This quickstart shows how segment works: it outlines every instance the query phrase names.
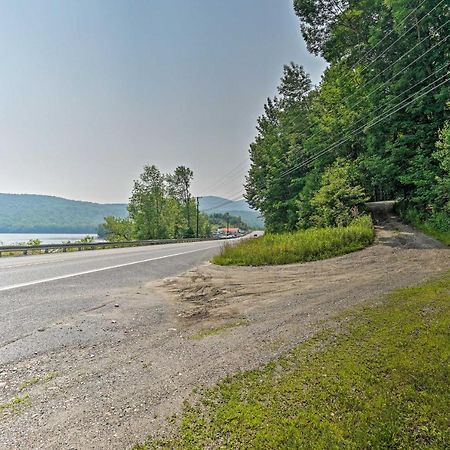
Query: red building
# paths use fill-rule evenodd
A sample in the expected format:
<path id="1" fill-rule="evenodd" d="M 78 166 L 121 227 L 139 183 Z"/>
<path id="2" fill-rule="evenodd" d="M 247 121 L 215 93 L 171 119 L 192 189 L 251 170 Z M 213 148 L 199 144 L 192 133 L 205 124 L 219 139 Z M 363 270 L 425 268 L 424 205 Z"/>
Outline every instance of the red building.
<path id="1" fill-rule="evenodd" d="M 226 234 L 236 234 L 240 232 L 239 228 L 228 228 L 228 230 L 225 226 L 225 228 L 220 228 L 217 230 L 219 233 Z"/>

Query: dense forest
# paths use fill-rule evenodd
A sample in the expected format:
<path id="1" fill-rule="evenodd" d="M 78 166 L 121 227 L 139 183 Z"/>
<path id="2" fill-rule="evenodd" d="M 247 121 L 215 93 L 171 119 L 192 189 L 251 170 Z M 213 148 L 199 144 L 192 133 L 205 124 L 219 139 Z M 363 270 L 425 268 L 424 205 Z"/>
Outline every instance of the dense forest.
<path id="1" fill-rule="evenodd" d="M 293 63 L 285 66 L 277 97 L 267 99 L 262 117 L 258 118 L 256 139 L 250 146 L 251 167 L 246 182 L 246 198 L 250 205 L 261 212 L 269 231 L 287 231 L 315 226 L 346 225 L 362 211 L 367 200 L 400 199 L 400 210 L 407 219 L 423 221 L 440 231 L 450 231 L 450 128 L 447 121 L 449 117 L 450 14 L 448 0 L 294 0 L 294 7 L 309 52 L 326 58 L 328 66 L 319 85 L 315 87 L 303 67 Z"/>

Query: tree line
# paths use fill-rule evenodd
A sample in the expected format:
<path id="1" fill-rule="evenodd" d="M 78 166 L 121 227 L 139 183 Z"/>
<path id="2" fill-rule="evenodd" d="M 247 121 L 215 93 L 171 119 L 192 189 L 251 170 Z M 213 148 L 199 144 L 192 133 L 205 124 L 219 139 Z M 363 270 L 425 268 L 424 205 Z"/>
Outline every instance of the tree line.
<path id="1" fill-rule="evenodd" d="M 209 214 L 208 218 L 209 222 L 213 228 L 226 228 L 228 224 L 229 228 L 238 228 L 244 230 L 248 230 L 253 229 L 246 222 L 242 220 L 241 216 L 238 216 L 226 213 L 212 213 L 214 214 Z"/>
<path id="2" fill-rule="evenodd" d="M 139 179 L 135 180 L 128 206 L 129 218 L 106 217 L 104 222 L 99 228 L 99 235 L 112 241 L 129 240 L 188 238 L 199 236 L 208 236 L 211 232 L 208 217 L 197 210 L 196 200 L 192 195 L 190 190 L 193 177 L 192 170 L 184 166 L 178 166 L 173 173 L 164 174 L 154 165 L 145 165 Z"/>
<path id="3" fill-rule="evenodd" d="M 294 7 L 307 48 L 311 53 L 324 57 L 328 65 L 318 86 L 314 86 L 304 68 L 294 63 L 285 66 L 276 97 L 268 99 L 257 122 L 257 135 L 250 147 L 251 166 L 246 181 L 246 198 L 250 205 L 262 213 L 268 230 L 278 232 L 318 226 L 345 225 L 361 213 L 367 200 L 400 199 L 403 212 L 412 212 L 438 229 L 450 231 L 450 142 L 449 109 L 450 13 L 448 1 L 441 0 L 294 0 Z"/>

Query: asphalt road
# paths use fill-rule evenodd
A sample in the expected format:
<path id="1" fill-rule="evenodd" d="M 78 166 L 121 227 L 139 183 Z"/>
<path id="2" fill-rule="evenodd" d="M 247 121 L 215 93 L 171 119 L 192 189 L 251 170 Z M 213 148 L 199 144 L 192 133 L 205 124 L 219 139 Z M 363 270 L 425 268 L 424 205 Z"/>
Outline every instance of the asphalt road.
<path id="1" fill-rule="evenodd" d="M 29 356 L 71 345 L 107 339 L 108 333 L 96 322 L 91 324 L 85 313 L 97 309 L 128 292 L 136 292 L 148 282 L 178 274 L 208 259 L 217 252 L 223 242 L 209 241 L 209 242 L 174 244 L 122 249 L 100 250 L 48 255 L 40 255 L 12 258 L 1 258 L 0 266 L 0 364 L 8 364 Z"/>

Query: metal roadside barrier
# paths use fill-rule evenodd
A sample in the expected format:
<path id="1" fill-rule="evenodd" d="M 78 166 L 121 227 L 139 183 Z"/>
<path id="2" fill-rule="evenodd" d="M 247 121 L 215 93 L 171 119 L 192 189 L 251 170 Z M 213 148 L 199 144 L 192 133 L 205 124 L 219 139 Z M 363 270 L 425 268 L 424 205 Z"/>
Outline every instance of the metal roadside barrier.
<path id="1" fill-rule="evenodd" d="M 185 239 L 171 239 L 130 241 L 108 242 L 72 243 L 66 244 L 52 244 L 28 245 L 0 246 L 0 258 L 3 253 L 21 253 L 26 256 L 30 253 L 37 252 L 46 254 L 50 252 L 51 250 L 56 252 L 58 251 L 67 252 L 67 250 L 77 250 L 79 251 L 91 249 L 98 249 L 121 248 L 168 244 L 185 243 L 220 240 L 220 238 L 189 238 Z"/>

